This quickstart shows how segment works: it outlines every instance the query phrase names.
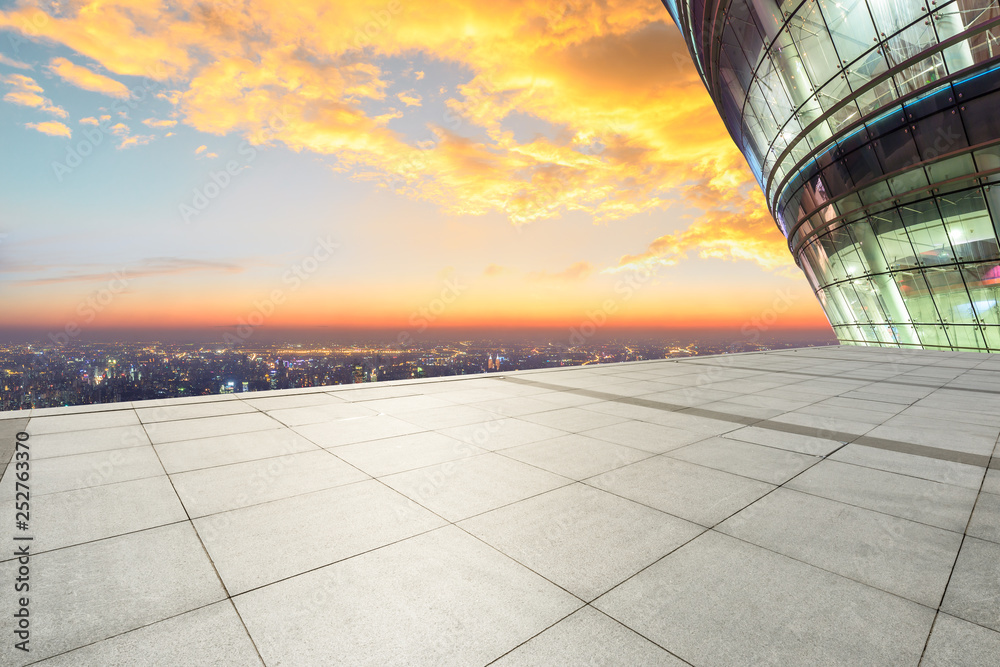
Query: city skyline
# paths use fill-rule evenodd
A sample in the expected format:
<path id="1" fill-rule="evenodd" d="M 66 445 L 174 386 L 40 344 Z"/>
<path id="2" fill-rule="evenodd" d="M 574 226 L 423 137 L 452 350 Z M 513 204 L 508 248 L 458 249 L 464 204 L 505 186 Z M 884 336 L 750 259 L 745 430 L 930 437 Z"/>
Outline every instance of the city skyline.
<path id="1" fill-rule="evenodd" d="M 16 2 L 0 10 L 0 113 L 11 158 L 0 169 L 5 210 L 0 215 L 0 264 L 6 289 L 0 335 L 77 338 L 117 331 L 214 330 L 254 322 L 254 330 L 334 327 L 346 330 L 564 328 L 595 321 L 620 329 L 741 328 L 775 314 L 774 328 L 826 329 L 826 320 L 770 217 L 746 162 L 730 140 L 669 16 L 657 2 L 483 5 L 479 3 L 357 2 L 331 11 L 324 3 L 297 3 L 295 13 L 260 3 L 150 5 Z"/>

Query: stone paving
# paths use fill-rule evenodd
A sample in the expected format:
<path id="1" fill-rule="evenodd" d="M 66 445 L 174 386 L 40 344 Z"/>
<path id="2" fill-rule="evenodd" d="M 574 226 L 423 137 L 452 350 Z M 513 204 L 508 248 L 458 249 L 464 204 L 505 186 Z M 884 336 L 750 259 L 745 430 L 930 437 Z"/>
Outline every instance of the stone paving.
<path id="1" fill-rule="evenodd" d="M 0 483 L 0 664 L 87 665 L 996 665 L 1000 657 L 1000 355 L 830 347 L 385 383 L 0 413 L 0 462 L 10 461 Z M 30 523 L 26 532 L 15 529 L 15 434 L 30 435 Z M 28 596 L 30 653 L 15 649 L 19 596 Z M 29 544 L 29 593 L 14 593 L 19 568 L 14 549 Z"/>

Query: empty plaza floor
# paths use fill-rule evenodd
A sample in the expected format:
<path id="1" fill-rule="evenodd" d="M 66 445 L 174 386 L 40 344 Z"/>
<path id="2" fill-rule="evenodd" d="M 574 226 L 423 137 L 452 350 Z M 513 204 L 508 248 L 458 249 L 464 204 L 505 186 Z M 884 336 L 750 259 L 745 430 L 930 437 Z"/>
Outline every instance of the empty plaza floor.
<path id="1" fill-rule="evenodd" d="M 820 347 L 720 356 L 0 413 L 0 602 L 0 664 L 85 665 L 964 665 L 1000 665 L 1000 355 L 847 347 Z M 17 528 L 17 462 L 27 460 L 30 519 Z M 17 649 L 20 608 L 29 609 L 27 652 Z M 24 565 L 29 592 L 14 592 Z M 18 432 L 29 434 L 15 452 Z"/>

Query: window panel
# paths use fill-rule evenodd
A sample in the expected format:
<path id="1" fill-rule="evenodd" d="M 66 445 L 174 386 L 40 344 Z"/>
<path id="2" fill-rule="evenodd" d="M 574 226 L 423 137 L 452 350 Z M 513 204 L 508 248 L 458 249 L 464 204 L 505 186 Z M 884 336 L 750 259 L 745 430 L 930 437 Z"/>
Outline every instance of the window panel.
<path id="1" fill-rule="evenodd" d="M 878 30 L 881 35 L 890 36 L 895 34 L 924 15 L 922 3 L 914 2 L 910 0 L 875 0 L 868 4 Z"/>
<path id="2" fill-rule="evenodd" d="M 750 0 L 750 8 L 755 19 L 766 37 L 768 42 L 772 41 L 780 31 L 783 24 L 783 15 L 776 3 L 772 0 Z"/>
<path id="3" fill-rule="evenodd" d="M 1000 115 L 996 112 L 1000 104 L 1000 90 L 990 94 L 967 102 L 961 106 L 961 113 L 964 119 L 970 141 L 974 144 L 992 140 L 1000 136 Z M 1000 48 L 998 48 L 997 54 L 1000 55 Z"/>
<path id="4" fill-rule="evenodd" d="M 877 40 L 875 28 L 872 24 L 869 12 L 864 0 L 819 0 L 820 7 L 828 27 L 837 52 L 842 64 L 850 63 L 873 46 Z"/>
<path id="5" fill-rule="evenodd" d="M 967 348 L 982 349 L 985 345 L 979 327 L 974 325 L 946 325 L 945 328 L 946 333 L 951 342 L 952 346 L 956 348 Z"/>
<path id="6" fill-rule="evenodd" d="M 933 200 L 918 201 L 900 206 L 899 212 L 912 245 L 917 257 L 918 265 L 929 266 L 954 262 L 954 257 L 947 232 L 940 220 L 940 214 Z"/>
<path id="7" fill-rule="evenodd" d="M 926 172 L 932 183 L 937 183 L 970 174 L 975 172 L 975 168 L 970 154 L 965 154 L 932 164 L 926 166 Z"/>
<path id="8" fill-rule="evenodd" d="M 972 307 L 980 321 L 985 324 L 1000 325 L 1000 266 L 996 261 L 979 264 L 965 265 L 960 268 L 968 289 Z"/>
<path id="9" fill-rule="evenodd" d="M 893 81 L 889 79 L 878 84 L 873 88 L 856 96 L 856 100 L 860 112 L 863 116 L 882 108 L 892 103 L 898 96 Z M 852 82 L 852 89 L 857 90 L 863 82 Z M 849 75 L 849 81 L 852 79 Z"/>
<path id="10" fill-rule="evenodd" d="M 910 128 L 917 146 L 921 159 L 926 160 L 940 156 L 968 146 L 965 133 L 960 116 L 952 109 L 929 116 L 914 124 Z"/>
<path id="11" fill-rule="evenodd" d="M 846 155 L 844 159 L 845 165 L 853 180 L 856 187 L 861 187 L 881 177 L 883 173 L 875 152 L 870 144 Z"/>
<path id="12" fill-rule="evenodd" d="M 885 43 L 884 52 L 891 68 L 895 67 L 912 58 L 917 57 L 930 47 L 938 42 L 933 28 L 928 22 L 920 21 L 895 35 L 896 31 L 883 31 L 889 36 Z M 912 66 L 903 71 L 902 77 L 908 79 L 916 75 L 916 66 Z M 909 1 L 904 3 L 914 8 L 919 4 Z M 882 4 L 882 0 L 878 0 L 875 5 Z"/>
<path id="13" fill-rule="evenodd" d="M 917 270 L 897 272 L 893 275 L 910 317 L 914 323 L 922 323 L 935 322 L 939 320 L 938 314 L 925 279 L 923 273 Z"/>
<path id="14" fill-rule="evenodd" d="M 1000 259 L 1000 251 L 993 225 L 982 191 L 978 189 L 941 196 L 937 200 L 948 235 L 958 260 L 964 262 Z"/>
<path id="15" fill-rule="evenodd" d="M 914 65 L 906 68 L 894 76 L 900 94 L 906 94 L 939 80 L 945 77 L 947 73 L 945 69 L 944 60 L 940 53 L 935 53 Z M 932 41 L 927 47 L 936 42 Z"/>
<path id="16" fill-rule="evenodd" d="M 925 273 L 925 277 L 934 299 L 939 314 L 944 322 L 957 323 L 967 323 L 975 321 L 976 316 L 960 272 L 953 268 L 929 267 Z"/>
<path id="17" fill-rule="evenodd" d="M 937 325 L 923 324 L 925 325 L 915 325 L 919 337 L 923 346 L 928 348 L 939 349 L 952 349 L 947 335 L 943 326 Z"/>
<path id="18" fill-rule="evenodd" d="M 800 53 L 806 70 L 815 88 L 819 88 L 837 74 L 840 69 L 840 63 L 819 8 L 815 3 L 804 3 L 788 21 L 788 30 Z"/>
<path id="19" fill-rule="evenodd" d="M 992 326 L 984 326 L 982 329 L 986 342 L 988 348 L 992 351 L 1000 351 L 1000 327 Z"/>
<path id="20" fill-rule="evenodd" d="M 750 12 L 744 0 L 733 0 L 730 6 L 728 19 L 733 28 L 737 40 L 742 48 L 747 61 L 751 66 L 756 67 L 764 50 L 764 41 L 750 16 Z"/>
<path id="21" fill-rule="evenodd" d="M 886 180 L 892 193 L 897 195 L 926 186 L 929 182 L 924 168 L 915 168 Z"/>
<path id="22" fill-rule="evenodd" d="M 722 45 L 722 49 L 727 55 L 735 73 L 739 79 L 741 87 L 745 90 L 748 90 L 751 82 L 753 71 L 747 63 L 741 46 L 736 40 L 734 31 L 731 25 L 727 23 L 723 33 Z"/>
<path id="23" fill-rule="evenodd" d="M 854 237 L 867 273 L 872 274 L 882 273 L 889 270 L 889 265 L 884 256 L 868 220 L 863 220 L 849 226 L 850 232 Z"/>

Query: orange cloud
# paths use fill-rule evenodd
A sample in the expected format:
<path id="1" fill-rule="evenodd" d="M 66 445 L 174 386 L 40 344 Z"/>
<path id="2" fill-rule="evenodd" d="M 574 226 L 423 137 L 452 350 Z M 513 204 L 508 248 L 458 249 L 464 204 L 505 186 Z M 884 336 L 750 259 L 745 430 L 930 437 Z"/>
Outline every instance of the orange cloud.
<path id="1" fill-rule="evenodd" d="M 128 88 L 123 84 L 106 76 L 96 73 L 85 67 L 76 64 L 65 58 L 54 58 L 48 67 L 50 71 L 69 83 L 83 89 L 126 100 L 130 95 Z"/>
<path id="2" fill-rule="evenodd" d="M 52 136 L 63 136 L 70 139 L 72 134 L 70 128 L 61 122 L 53 121 L 45 121 L 37 123 L 26 123 L 25 127 L 32 129 L 44 134 Z"/>
<path id="3" fill-rule="evenodd" d="M 148 77 L 170 87 L 156 94 L 174 105 L 178 122 L 212 135 L 240 135 L 255 145 L 281 145 L 332 157 L 332 168 L 414 198 L 430 201 L 451 215 L 479 215 L 500 211 L 517 225 L 578 212 L 604 222 L 667 208 L 673 201 L 705 211 L 685 233 L 655 240 L 647 251 L 625 261 L 677 261 L 688 253 L 754 261 L 768 268 L 788 265 L 775 253 L 781 238 L 753 190 L 753 182 L 688 57 L 684 41 L 659 3 L 642 0 L 570 0 L 554 5 L 546 0 L 500 0 L 491 4 L 469 0 L 360 0 L 332 7 L 328 1 L 303 0 L 292 10 L 277 0 L 209 4 L 185 0 L 167 6 L 130 0 L 78 1 L 51 15 L 29 5 L 0 13 L 0 27 L 21 32 L 25 38 L 60 43 L 117 75 Z M 412 59 L 414 55 L 457 66 L 469 75 L 456 89 L 419 79 L 417 88 L 388 96 L 392 78 L 383 70 L 389 59 Z M 393 118 L 423 113 L 425 134 L 411 137 L 390 128 Z M 529 116 L 552 132 L 529 137 L 517 136 L 510 128 L 514 116 Z M 723 178 L 739 184 L 722 199 L 704 197 L 702 182 Z M 440 118 L 428 117 L 422 100 L 440 89 L 447 112 Z M 402 101 L 404 111 L 387 106 L 390 98 Z M 38 25 L 31 34 L 22 25 Z"/>
<path id="4" fill-rule="evenodd" d="M 767 269 L 780 271 L 791 275 L 798 271 L 789 252 L 784 238 L 776 229 L 757 184 L 740 165 L 733 165 L 729 170 L 701 169 L 702 176 L 685 187 L 684 195 L 687 202 L 704 210 L 686 230 L 655 239 L 643 253 L 623 256 L 617 267 L 606 270 L 610 272 L 639 269 L 647 269 L 660 265 L 673 265 L 692 252 L 703 258 L 715 258 L 752 261 Z"/>
<path id="5" fill-rule="evenodd" d="M 418 107 L 422 105 L 422 100 L 421 96 L 412 90 L 410 91 L 402 92 L 397 94 L 397 98 L 407 106 L 413 106 Z"/>
<path id="6" fill-rule="evenodd" d="M 11 87 L 10 91 L 4 95 L 4 101 L 23 106 L 36 108 L 61 118 L 67 118 L 69 114 L 63 109 L 53 104 L 52 101 L 42 95 L 44 90 L 33 78 L 18 74 L 13 74 L 5 77 L 0 77 L 0 81 Z"/>
<path id="7" fill-rule="evenodd" d="M 582 261 L 574 264 L 561 272 L 551 273 L 546 271 L 529 273 L 529 279 L 537 281 L 576 282 L 585 279 L 594 273 L 594 267 L 588 262 Z"/>
<path id="8" fill-rule="evenodd" d="M 142 121 L 145 125 L 151 128 L 170 128 L 176 126 L 177 122 L 176 120 L 168 120 L 162 119 L 148 118 Z"/>

